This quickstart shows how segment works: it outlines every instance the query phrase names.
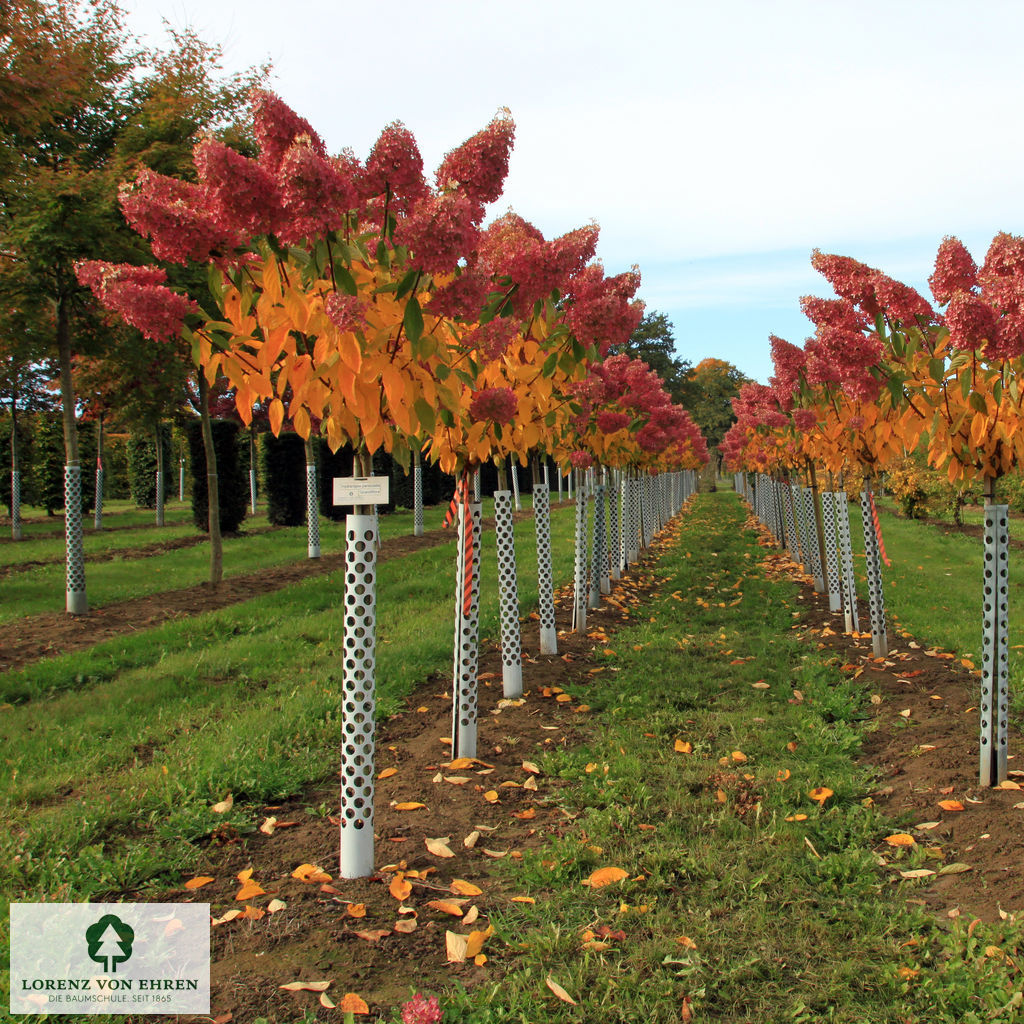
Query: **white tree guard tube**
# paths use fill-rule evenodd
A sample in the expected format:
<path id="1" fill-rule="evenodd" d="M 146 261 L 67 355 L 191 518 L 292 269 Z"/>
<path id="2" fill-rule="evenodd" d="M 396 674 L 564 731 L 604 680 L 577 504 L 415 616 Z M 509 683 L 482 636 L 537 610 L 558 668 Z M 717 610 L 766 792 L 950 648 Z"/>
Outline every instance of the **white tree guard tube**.
<path id="1" fill-rule="evenodd" d="M 595 491 L 595 521 L 596 525 L 595 538 L 594 565 L 600 594 L 608 596 L 611 592 L 611 587 L 609 557 L 609 546 L 608 507 L 609 488 L 607 482 L 603 480 L 597 487 Z"/>
<path id="2" fill-rule="evenodd" d="M 66 543 L 66 609 L 69 614 L 85 614 L 88 610 L 85 575 L 83 538 L 80 465 L 74 464 L 64 466 Z"/>
<path id="3" fill-rule="evenodd" d="M 503 693 L 504 698 L 519 698 L 523 693 L 521 644 L 513 516 L 513 495 L 507 490 L 495 491 L 495 524 L 498 571 Z"/>
<path id="4" fill-rule="evenodd" d="M 343 649 L 343 687 L 340 810 L 340 876 L 346 878 L 366 877 L 373 873 L 374 855 L 375 635 L 375 593 L 376 533 L 373 516 L 349 515 L 346 519 L 346 538 Z"/>
<path id="5" fill-rule="evenodd" d="M 1006 780 L 1008 765 L 1008 533 L 1009 509 L 1007 505 L 989 504 L 986 498 L 984 533 L 984 543 L 982 676 L 980 714 L 979 778 L 981 786 L 995 786 Z"/>
<path id="6" fill-rule="evenodd" d="M 546 483 L 535 485 L 533 492 L 534 518 L 537 552 L 538 586 L 538 608 L 540 624 L 540 653 L 550 655 L 557 654 L 557 638 L 555 614 L 553 599 L 553 576 L 551 547 L 549 490 Z"/>
<path id="7" fill-rule="evenodd" d="M 543 468 L 543 481 L 544 485 L 548 490 L 550 495 L 550 489 L 549 468 L 546 456 L 545 458 Z"/>
<path id="8" fill-rule="evenodd" d="M 155 474 L 156 478 L 156 525 L 160 527 L 165 526 L 164 493 L 164 473 L 158 469 Z"/>
<path id="9" fill-rule="evenodd" d="M 103 515 L 104 479 L 105 474 L 101 460 L 97 459 L 97 464 L 95 476 L 94 528 L 96 530 L 102 529 Z"/>
<path id="10" fill-rule="evenodd" d="M 469 506 L 469 517 L 464 503 L 459 507 L 458 547 L 456 569 L 456 599 L 453 682 L 452 757 L 475 757 L 477 750 L 477 680 L 479 656 L 479 579 L 481 520 L 481 504 L 473 501 Z M 474 556 L 471 569 L 466 563 L 466 542 L 467 530 L 472 535 Z"/>
<path id="11" fill-rule="evenodd" d="M 480 470 L 478 467 L 473 476 L 473 501 L 479 503 L 481 500 L 481 477 Z"/>
<path id="12" fill-rule="evenodd" d="M 817 510 L 813 488 L 808 487 L 803 489 L 803 497 L 805 516 L 807 527 L 807 542 L 810 567 L 809 572 L 814 578 L 814 588 L 819 593 L 823 593 L 825 588 L 823 568 L 821 564 L 821 554 L 818 538 Z"/>
<path id="13" fill-rule="evenodd" d="M 183 502 L 185 498 L 185 466 L 183 458 L 179 460 L 179 501 Z M 251 480 L 255 475 L 255 470 L 250 470 Z M 253 504 L 253 513 L 255 513 L 255 504 Z"/>
<path id="14" fill-rule="evenodd" d="M 865 548 L 865 558 L 870 612 L 873 653 L 875 657 L 884 657 L 888 652 L 888 646 L 883 586 L 881 574 L 881 563 L 877 536 L 873 521 L 870 492 L 867 486 L 861 493 L 861 501 Z"/>
<path id="15" fill-rule="evenodd" d="M 518 476 L 518 467 L 516 461 L 510 457 L 509 462 L 509 472 L 512 484 L 512 491 L 514 499 L 514 507 L 517 512 L 521 511 L 521 501 Z"/>
<path id="16" fill-rule="evenodd" d="M 639 559 L 640 509 L 640 482 L 636 477 L 631 475 L 627 481 L 628 516 L 627 521 L 627 566 L 636 564 Z"/>
<path id="17" fill-rule="evenodd" d="M 306 464 L 307 501 L 307 524 L 308 558 L 313 559 L 321 558 L 321 550 L 316 467 L 315 464 Z"/>
<path id="18" fill-rule="evenodd" d="M 857 603 L 856 584 L 853 565 L 851 531 L 849 514 L 848 497 L 844 489 L 836 493 L 837 501 L 837 523 L 841 562 L 840 568 L 846 633 L 859 631 L 859 615 Z"/>
<path id="19" fill-rule="evenodd" d="M 834 492 L 826 491 L 821 494 L 825 546 L 827 585 L 830 612 L 839 612 L 842 608 L 842 598 L 840 580 L 840 569 L 836 522 L 836 496 Z"/>
<path id="20" fill-rule="evenodd" d="M 20 471 L 16 470 L 12 470 L 11 481 L 11 497 L 12 540 L 19 541 L 22 537 L 21 494 Z"/>
<path id="21" fill-rule="evenodd" d="M 424 530 L 423 485 L 423 474 L 420 454 L 418 450 L 414 452 L 413 479 L 414 517 L 414 536 L 423 536 Z"/>
<path id="22" fill-rule="evenodd" d="M 609 497 L 611 521 L 610 526 L 610 578 L 614 581 L 621 579 L 623 542 L 622 517 L 622 502 L 621 471 L 616 469 L 612 471 Z"/>
<path id="23" fill-rule="evenodd" d="M 574 602 L 573 631 L 579 633 L 586 631 L 587 611 L 587 584 L 586 539 L 587 518 L 586 495 L 581 479 L 577 479 L 575 518 Z M 572 483 L 570 478 L 570 488 Z"/>
<path id="24" fill-rule="evenodd" d="M 249 473 L 250 497 L 250 508 L 252 516 L 256 514 L 257 490 L 257 476 L 255 468 L 250 468 Z"/>

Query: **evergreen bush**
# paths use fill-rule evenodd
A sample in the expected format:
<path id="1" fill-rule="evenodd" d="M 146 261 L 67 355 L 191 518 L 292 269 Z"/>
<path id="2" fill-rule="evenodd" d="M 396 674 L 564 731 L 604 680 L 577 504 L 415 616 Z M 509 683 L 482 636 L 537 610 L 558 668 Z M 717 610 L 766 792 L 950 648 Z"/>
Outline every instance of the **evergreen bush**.
<path id="1" fill-rule="evenodd" d="M 226 420 L 214 420 L 211 424 L 214 448 L 217 461 L 220 530 L 225 534 L 237 532 L 246 515 L 248 507 L 248 484 L 244 477 L 239 463 L 237 438 L 239 430 L 237 423 Z M 208 532 L 208 496 L 205 453 L 200 420 L 196 419 L 189 422 L 186 428 L 189 450 L 189 463 L 192 482 L 192 506 L 194 523 L 202 532 Z"/>

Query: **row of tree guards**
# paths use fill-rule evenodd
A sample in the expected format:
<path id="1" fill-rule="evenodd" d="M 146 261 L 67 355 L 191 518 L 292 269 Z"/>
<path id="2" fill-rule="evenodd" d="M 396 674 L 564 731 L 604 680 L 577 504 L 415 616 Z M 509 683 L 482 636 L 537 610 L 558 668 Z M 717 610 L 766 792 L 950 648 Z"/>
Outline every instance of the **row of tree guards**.
<path id="1" fill-rule="evenodd" d="M 778 337 L 770 338 L 774 372 L 769 385 L 746 385 L 733 404 L 738 420 L 721 445 L 726 462 L 760 518 L 828 593 L 833 611 L 842 599 L 848 630 L 856 628 L 856 605 L 848 543 L 849 528 L 845 493 L 831 490 L 817 497 L 813 466 L 848 484 L 865 481 L 860 495 L 874 655 L 887 653 L 881 562 L 886 560 L 870 481 L 915 450 L 925 451 L 928 464 L 945 472 L 951 485 L 980 482 L 985 498 L 979 758 L 980 784 L 997 785 L 1006 779 L 1008 754 L 1008 505 L 995 503 L 995 484 L 1002 475 L 1024 466 L 1024 239 L 1003 233 L 994 238 L 981 267 L 958 239 L 948 237 L 940 244 L 929 286 L 940 313 L 916 290 L 848 257 L 813 252 L 812 263 L 834 287 L 837 298 L 803 297 L 800 304 L 816 330 L 801 349 Z M 791 480 L 808 466 L 809 496 Z"/>
<path id="2" fill-rule="evenodd" d="M 373 514 L 357 513 L 346 518 L 346 546 L 341 783 L 340 871 L 343 878 L 372 875 L 374 863 L 373 809 L 375 765 L 374 744 L 377 526 Z M 676 515 L 696 489 L 696 472 L 688 470 L 650 475 L 627 470 L 573 469 L 575 488 L 575 561 L 572 629 L 580 633 L 586 629 L 587 610 L 599 607 L 602 594 L 611 594 L 611 584 L 637 562 L 658 531 Z M 481 503 L 468 470 L 461 478 L 449 514 L 457 528 L 451 734 L 451 757 L 476 758 L 479 644 Z M 501 646 L 503 697 L 514 700 L 524 694 L 512 490 L 500 489 L 494 494 Z M 551 545 L 549 484 L 538 480 L 532 487 L 539 598 L 539 652 L 549 656 L 557 653 Z"/>

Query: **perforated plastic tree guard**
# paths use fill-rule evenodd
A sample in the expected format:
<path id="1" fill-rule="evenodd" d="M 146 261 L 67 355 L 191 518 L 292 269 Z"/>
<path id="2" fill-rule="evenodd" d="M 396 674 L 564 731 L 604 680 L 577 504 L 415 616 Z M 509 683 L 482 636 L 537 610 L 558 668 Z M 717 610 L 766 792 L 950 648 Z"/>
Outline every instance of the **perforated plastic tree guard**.
<path id="1" fill-rule="evenodd" d="M 521 502 L 518 475 L 518 468 L 515 460 L 510 458 L 509 461 L 509 474 L 511 479 L 514 507 L 517 512 L 521 510 Z"/>
<path id="2" fill-rule="evenodd" d="M 623 556 L 622 497 L 621 472 L 617 469 L 612 471 L 609 494 L 610 528 L 609 526 L 610 574 L 611 580 L 619 580 L 621 576 Z"/>
<path id="3" fill-rule="evenodd" d="M 414 517 L 414 536 L 422 536 L 424 532 L 423 483 L 423 473 L 420 455 L 417 450 L 414 454 L 413 477 Z"/>
<path id="4" fill-rule="evenodd" d="M 85 614 L 88 610 L 84 562 L 80 466 L 76 464 L 64 466 L 65 500 L 66 559 L 66 611 L 71 614 Z"/>
<path id="5" fill-rule="evenodd" d="M 180 459 L 179 464 L 179 501 L 183 502 L 185 499 L 185 476 L 184 459 Z M 255 478 L 255 470 L 250 470 L 250 478 L 253 482 Z M 252 511 L 255 515 L 255 498 L 253 495 L 253 504 Z"/>
<path id="6" fill-rule="evenodd" d="M 533 490 L 534 518 L 537 552 L 538 586 L 538 610 L 540 622 L 539 641 L 541 654 L 557 654 L 557 636 L 555 614 L 553 599 L 553 579 L 550 522 L 550 498 L 547 484 L 536 484 Z"/>
<path id="7" fill-rule="evenodd" d="M 308 557 L 312 559 L 321 558 L 317 478 L 315 464 L 306 464 L 307 505 L 307 523 Z"/>
<path id="8" fill-rule="evenodd" d="M 470 502 L 468 520 L 465 503 L 459 506 L 458 549 L 456 563 L 456 600 L 453 681 L 452 757 L 475 757 L 477 750 L 477 682 L 479 651 L 479 580 L 481 521 L 481 507 L 479 502 Z M 473 566 L 466 565 L 466 542 L 467 530 L 472 534 Z"/>
<path id="9" fill-rule="evenodd" d="M 989 504 L 986 499 L 984 532 L 982 677 L 980 711 L 980 728 L 979 779 L 982 786 L 996 786 L 1007 778 L 1008 737 L 1008 505 Z"/>
<path id="10" fill-rule="evenodd" d="M 870 496 L 870 491 L 866 489 L 860 493 L 865 543 L 865 559 L 871 623 L 872 645 L 874 657 L 884 657 L 888 652 L 888 647 L 883 586 L 881 574 L 881 564 L 877 536 L 874 529 Z"/>
<path id="11" fill-rule="evenodd" d="M 587 584 L 586 539 L 587 517 L 586 491 L 581 478 L 577 478 L 576 483 L 574 574 L 574 603 L 573 626 L 574 632 L 584 632 L 586 628 L 587 614 Z M 580 471 L 576 470 L 573 475 L 578 475 Z"/>
<path id="12" fill-rule="evenodd" d="M 513 495 L 508 490 L 499 490 L 494 493 L 495 512 L 502 664 L 503 696 L 507 698 L 519 698 L 523 693 L 521 646 L 513 517 L 512 512 Z"/>
<path id="13" fill-rule="evenodd" d="M 252 516 L 256 514 L 256 502 L 257 498 L 256 489 L 256 470 L 251 468 L 249 472 L 250 498 L 250 507 Z"/>
<path id="14" fill-rule="evenodd" d="M 346 519 L 346 537 L 342 693 L 342 731 L 340 817 L 340 875 L 345 878 L 367 877 L 373 873 L 374 849 L 373 820 L 374 780 L 375 644 L 375 576 L 377 537 L 373 515 L 349 515 Z"/>
<path id="15" fill-rule="evenodd" d="M 94 529 L 98 530 L 102 529 L 103 516 L 104 472 L 101 462 L 98 459 L 95 477 L 94 527 Z"/>
<path id="16" fill-rule="evenodd" d="M 639 558 L 640 512 L 640 482 L 635 476 L 630 475 L 626 483 L 628 504 L 627 527 L 627 540 L 626 545 L 628 565 L 636 564 Z"/>
<path id="17" fill-rule="evenodd" d="M 809 567 L 808 571 L 814 578 L 814 584 L 816 592 L 823 593 L 825 588 L 819 541 L 816 504 L 813 489 L 809 487 L 803 489 L 804 511 L 807 535 L 807 547 Z"/>
<path id="18" fill-rule="evenodd" d="M 841 563 L 840 569 L 845 627 L 847 633 L 859 631 L 859 618 L 852 552 L 852 546 L 848 499 L 847 493 L 842 490 L 836 492 L 837 502 L 837 526 Z"/>
<path id="19" fill-rule="evenodd" d="M 480 470 L 478 469 L 474 472 L 473 479 L 473 499 L 476 503 L 481 501 L 481 481 Z"/>
<path id="20" fill-rule="evenodd" d="M 610 593 L 610 583 L 607 568 L 607 550 L 606 485 L 602 482 L 596 484 L 593 489 L 592 552 L 591 578 L 589 594 L 589 608 L 594 609 L 599 607 L 602 593 Z"/>
<path id="21" fill-rule="evenodd" d="M 20 471 L 12 470 L 11 491 L 12 497 L 11 502 L 12 536 L 12 540 L 20 540 L 22 536 L 21 497 Z"/>
<path id="22" fill-rule="evenodd" d="M 823 529 L 825 544 L 827 585 L 830 612 L 839 612 L 842 607 L 842 598 L 840 582 L 840 567 L 837 537 L 836 510 L 836 496 L 834 492 L 826 491 L 821 495 L 822 503 Z"/>
<path id="23" fill-rule="evenodd" d="M 165 523 L 164 500 L 164 476 L 162 471 L 158 470 L 156 472 L 156 526 L 163 526 Z"/>

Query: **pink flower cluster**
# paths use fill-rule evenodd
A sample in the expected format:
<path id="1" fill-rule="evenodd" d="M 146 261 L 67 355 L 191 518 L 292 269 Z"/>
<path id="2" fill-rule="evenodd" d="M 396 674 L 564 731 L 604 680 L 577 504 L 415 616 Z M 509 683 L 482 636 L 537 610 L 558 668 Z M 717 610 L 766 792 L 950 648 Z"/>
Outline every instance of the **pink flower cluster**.
<path id="1" fill-rule="evenodd" d="M 463 345 L 468 349 L 474 349 L 481 353 L 486 360 L 491 361 L 499 359 L 505 352 L 512 338 L 516 334 L 517 326 L 511 319 L 501 318 L 495 318 L 485 324 L 480 325 L 465 335 L 463 339 Z"/>
<path id="2" fill-rule="evenodd" d="M 339 292 L 333 292 L 324 300 L 324 310 L 329 320 L 343 332 L 350 332 L 362 329 L 365 325 L 365 299 L 359 295 L 354 296 Z"/>
<path id="3" fill-rule="evenodd" d="M 386 127 L 372 149 L 366 162 L 362 190 L 367 197 L 390 193 L 399 208 L 404 209 L 427 193 L 428 189 L 423 176 L 423 160 L 414 137 L 401 121 L 396 121 Z"/>
<path id="4" fill-rule="evenodd" d="M 513 391 L 505 386 L 495 388 L 485 388 L 475 392 L 469 406 L 469 417 L 474 422 L 492 421 L 500 425 L 508 424 L 513 421 L 518 410 L 518 401 Z"/>
<path id="5" fill-rule="evenodd" d="M 436 186 L 443 191 L 454 188 L 481 207 L 500 198 L 508 171 L 509 158 L 514 139 L 515 127 L 509 110 L 503 109 L 486 127 L 457 148 L 447 154 L 436 172 Z"/>
<path id="6" fill-rule="evenodd" d="M 593 456 L 585 450 L 580 449 L 572 452 L 569 457 L 570 464 L 575 468 L 580 470 L 591 468 L 594 464 Z"/>
<path id="7" fill-rule="evenodd" d="M 278 177 L 283 222 L 278 231 L 283 241 L 290 244 L 305 238 L 314 238 L 343 228 L 350 212 L 357 204 L 359 198 L 356 183 L 359 167 L 358 161 L 350 152 L 331 159 L 323 156 L 307 137 L 303 136 L 293 142 L 282 156 Z"/>
<path id="8" fill-rule="evenodd" d="M 597 346 L 603 358 L 611 347 L 625 343 L 642 319 L 644 308 L 643 303 L 631 301 L 640 284 L 640 276 L 637 268 L 611 278 L 605 278 L 601 263 L 591 263 L 572 278 L 568 296 L 569 302 L 565 320 L 583 346 Z"/>
<path id="9" fill-rule="evenodd" d="M 296 138 L 305 137 L 310 147 L 321 156 L 326 156 L 326 149 L 322 140 L 306 119 L 300 117 L 277 96 L 267 90 L 255 89 L 250 93 L 250 103 L 253 115 L 253 131 L 260 148 L 260 161 L 275 175 L 285 153 Z"/>
<path id="10" fill-rule="evenodd" d="M 452 191 L 421 199 L 409 215 L 399 220 L 394 233 L 395 244 L 406 246 L 411 251 L 410 262 L 412 267 L 430 274 L 441 274 L 452 271 L 463 256 L 475 249 L 479 233 L 477 226 L 481 208 L 464 195 Z"/>
<path id="11" fill-rule="evenodd" d="M 806 363 L 806 353 L 802 349 L 775 335 L 770 335 L 770 342 L 774 373 L 770 380 L 773 389 L 778 396 L 791 396 L 798 390 L 801 375 L 804 371 Z"/>
<path id="12" fill-rule="evenodd" d="M 76 275 L 80 283 L 88 287 L 106 308 L 117 313 L 128 323 L 139 330 L 146 338 L 156 341 L 169 341 L 180 337 L 185 318 L 188 314 L 200 312 L 196 302 L 165 287 L 166 273 L 158 268 L 108 263 L 101 261 L 82 261 L 76 265 Z"/>
<path id="13" fill-rule="evenodd" d="M 440 1024 L 442 1017 L 442 1012 L 437 998 L 432 996 L 428 998 L 417 992 L 411 999 L 404 1003 L 401 1009 L 401 1019 L 404 1024 Z"/>

